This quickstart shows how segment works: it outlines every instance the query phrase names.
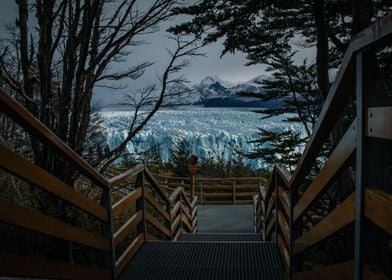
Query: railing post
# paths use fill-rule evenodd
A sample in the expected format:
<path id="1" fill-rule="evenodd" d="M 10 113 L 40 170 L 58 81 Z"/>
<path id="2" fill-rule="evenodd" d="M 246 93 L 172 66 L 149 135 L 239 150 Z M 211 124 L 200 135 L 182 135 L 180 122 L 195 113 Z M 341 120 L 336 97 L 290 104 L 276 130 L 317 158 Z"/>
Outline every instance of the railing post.
<path id="1" fill-rule="evenodd" d="M 297 222 L 293 222 L 294 213 L 293 215 L 295 205 L 296 205 L 300 198 L 298 194 L 298 187 L 296 186 L 291 186 L 290 189 L 290 206 L 289 204 L 290 210 L 289 217 L 290 239 L 289 237 L 290 242 L 289 246 L 290 266 L 290 280 L 291 278 L 293 273 L 298 272 L 302 270 L 302 267 L 301 262 L 299 258 L 293 256 L 293 245 L 295 240 L 299 238 L 302 234 L 302 218 L 299 218 Z"/>
<path id="2" fill-rule="evenodd" d="M 135 188 L 137 188 L 141 187 L 142 189 L 142 195 L 136 202 L 136 211 L 142 211 L 143 215 L 142 219 L 139 223 L 137 227 L 137 231 L 138 235 L 142 233 L 144 237 L 144 242 L 146 239 L 146 230 L 147 232 L 146 223 L 146 208 L 145 195 L 144 176 L 144 170 L 137 175 L 136 183 L 135 184 Z"/>
<path id="3" fill-rule="evenodd" d="M 103 224 L 102 228 L 104 237 L 110 239 L 111 243 L 111 252 L 107 253 L 105 253 L 104 259 L 104 263 L 106 266 L 111 268 L 112 272 L 112 276 L 113 280 L 117 278 L 116 263 L 115 251 L 114 238 L 113 219 L 112 212 L 111 191 L 111 187 L 109 183 L 108 186 L 105 188 L 103 190 L 101 202 L 101 206 L 107 209 L 108 215 L 108 222 Z"/>
<path id="4" fill-rule="evenodd" d="M 389 277 L 392 275 L 392 256 L 388 250 L 390 238 L 387 233 L 377 227 L 364 216 L 364 188 L 372 187 L 387 192 L 391 191 L 390 186 L 392 145 L 390 141 L 373 137 L 367 137 L 366 134 L 372 132 L 372 127 L 367 127 L 367 119 L 375 116 L 368 115 L 368 107 L 380 107 L 392 105 L 392 99 L 387 93 L 382 80 L 382 74 L 379 67 L 376 55 L 370 51 L 361 51 L 356 54 L 356 72 L 357 118 L 356 161 L 356 191 L 355 202 L 356 206 L 355 225 L 354 268 L 354 279 L 362 279 L 363 264 L 372 265 L 377 264 L 377 267 Z"/>

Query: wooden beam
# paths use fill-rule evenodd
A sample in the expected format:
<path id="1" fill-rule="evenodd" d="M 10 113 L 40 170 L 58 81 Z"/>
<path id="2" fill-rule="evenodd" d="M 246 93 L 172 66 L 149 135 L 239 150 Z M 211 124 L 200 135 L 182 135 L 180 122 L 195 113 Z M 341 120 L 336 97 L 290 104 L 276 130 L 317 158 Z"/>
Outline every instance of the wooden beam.
<path id="1" fill-rule="evenodd" d="M 120 227 L 120 229 L 115 232 L 114 237 L 114 242 L 115 246 L 118 246 L 127 236 L 133 229 L 136 229 L 137 224 L 143 219 L 143 215 L 142 211 L 139 211 L 133 215 L 125 224 Z"/>
<path id="2" fill-rule="evenodd" d="M 182 222 L 185 226 L 187 230 L 187 232 L 188 232 L 192 233 L 193 231 L 193 229 L 188 220 L 185 216 L 182 216 L 181 219 Z"/>
<path id="3" fill-rule="evenodd" d="M 356 145 L 355 146 L 356 138 L 356 130 L 355 128 L 356 120 L 354 120 L 342 139 L 334 150 L 325 164 L 321 170 L 302 196 L 294 208 L 293 215 L 293 222 L 297 221 L 302 214 L 311 204 L 325 189 L 341 171 L 345 165 L 347 161 L 351 158 L 354 153 Z"/>
<path id="4" fill-rule="evenodd" d="M 391 235 L 392 235 L 392 195 L 384 192 L 380 190 L 366 188 L 364 196 L 364 212 L 365 216 L 378 226 Z"/>
<path id="5" fill-rule="evenodd" d="M 109 252 L 111 251 L 111 241 L 93 233 L 87 231 L 63 222 L 51 217 L 45 215 L 39 212 L 24 208 L 2 199 L 0 199 L 0 221 L 28 229 L 62 239 L 67 240 L 84 245 Z"/>
<path id="6" fill-rule="evenodd" d="M 353 193 L 343 202 L 339 205 L 326 217 L 322 220 L 316 225 L 296 240 L 294 241 L 293 248 L 293 256 L 312 246 L 323 240 L 332 234 L 335 233 L 347 225 L 354 221 L 355 213 L 355 193 Z"/>
<path id="7" fill-rule="evenodd" d="M 173 240 L 175 241 L 179 240 L 182 234 L 182 231 L 180 227 L 177 232 L 174 236 Z"/>
<path id="8" fill-rule="evenodd" d="M 178 226 L 181 220 L 181 215 L 178 215 L 175 219 L 171 225 L 171 230 L 172 232 L 175 231 L 175 230 Z"/>
<path id="9" fill-rule="evenodd" d="M 182 214 L 186 214 L 184 215 L 189 219 L 187 220 L 192 221 L 192 217 L 188 209 L 190 208 L 186 208 L 183 204 L 182 206 Z"/>
<path id="10" fill-rule="evenodd" d="M 150 214 L 150 213 L 147 212 L 145 213 L 147 222 L 148 222 L 152 225 L 169 238 L 171 237 L 170 232 L 170 230 L 166 228 L 164 224 L 163 224 Z"/>
<path id="11" fill-rule="evenodd" d="M 274 167 L 274 172 L 276 172 L 281 180 L 282 180 L 286 188 L 289 188 L 290 186 L 290 181 L 292 177 L 292 174 L 285 168 L 281 165 L 277 164 Z"/>
<path id="12" fill-rule="evenodd" d="M 154 189 L 167 204 L 170 204 L 171 201 L 169 199 L 166 194 L 160 186 L 159 183 L 145 166 L 144 172 L 147 180 L 151 185 Z"/>
<path id="13" fill-rule="evenodd" d="M 145 195 L 146 200 L 150 203 L 151 207 L 152 205 L 155 210 L 156 210 L 168 221 L 170 221 L 170 214 L 157 202 L 152 194 L 146 192 Z"/>
<path id="14" fill-rule="evenodd" d="M 378 138 L 392 140 L 392 129 L 390 128 L 392 125 L 392 107 L 391 106 L 387 107 L 372 107 L 367 109 L 367 121 L 365 125 L 366 126 L 365 131 L 365 135 L 369 137 L 376 137 Z"/>
<path id="15" fill-rule="evenodd" d="M 275 217 L 271 217 L 271 218 L 266 230 L 266 239 L 270 234 L 271 232 L 274 227 L 276 219 L 275 221 Z"/>
<path id="16" fill-rule="evenodd" d="M 288 195 L 280 185 L 278 185 L 278 196 L 281 203 L 286 213 L 286 215 L 290 216 L 290 200 Z"/>
<path id="17" fill-rule="evenodd" d="M 277 242 L 279 249 L 284 265 L 286 274 L 288 274 L 290 270 L 290 258 L 287 247 L 283 238 L 281 235 L 282 234 L 277 234 Z"/>
<path id="18" fill-rule="evenodd" d="M 25 256 L 10 254 L 0 253 L 0 275 L 4 277 L 20 277 L 33 278 L 56 279 L 92 279 L 103 280 L 112 279 L 111 270 L 107 268 L 103 268 L 93 267 L 56 261 L 37 258 L 29 256 Z"/>
<path id="19" fill-rule="evenodd" d="M 131 207 L 142 195 L 142 188 L 140 187 L 135 190 L 126 195 L 126 196 L 119 201 L 113 205 L 112 209 L 112 215 L 115 216 L 121 216 L 122 212 Z"/>
<path id="20" fill-rule="evenodd" d="M 113 186 L 117 185 L 122 182 L 126 180 L 135 176 L 144 170 L 144 166 L 142 165 L 138 165 L 114 177 L 109 180 L 110 185 Z"/>
<path id="21" fill-rule="evenodd" d="M 171 217 L 177 216 L 176 215 L 181 206 L 181 201 L 178 201 L 172 209 L 171 212 Z"/>
<path id="22" fill-rule="evenodd" d="M 159 238 L 147 232 L 146 235 L 146 240 L 149 241 L 158 241 L 159 239 Z"/>
<path id="23" fill-rule="evenodd" d="M 275 196 L 277 195 L 273 194 L 270 199 L 268 203 L 268 207 L 266 213 L 266 219 L 268 219 L 274 206 L 275 206 Z"/>
<path id="24" fill-rule="evenodd" d="M 350 261 L 321 267 L 314 270 L 299 272 L 293 274 L 293 280 L 311 280 L 315 279 L 320 280 L 331 280 L 329 279 L 340 280 L 353 279 L 353 271 L 354 263 L 352 259 Z"/>
<path id="25" fill-rule="evenodd" d="M 290 182 L 290 187 L 297 187 L 302 180 L 303 180 L 325 142 L 340 115 L 345 107 L 341 105 L 346 104 L 355 85 L 355 61 L 354 56 L 357 51 L 368 46 L 374 45 L 392 38 L 392 16 L 391 14 L 384 17 L 383 19 L 376 22 L 354 36 L 351 40 L 348 48 L 345 54 L 339 70 L 334 82 L 325 101 L 317 123 L 314 128 L 312 135 L 309 140 L 307 146 L 300 159 L 297 167 Z"/>
<path id="26" fill-rule="evenodd" d="M 102 188 L 109 188 L 109 183 L 99 172 L 92 167 L 48 128 L 44 125 L 26 109 L 0 88 L 0 110 L 33 135 L 38 138 L 44 143 L 51 147 L 67 160 L 74 165 L 75 168 L 92 181 Z"/>
<path id="27" fill-rule="evenodd" d="M 285 243 L 287 247 L 289 246 L 290 242 L 290 230 L 287 222 L 282 212 L 280 211 L 278 211 L 278 219 L 279 225 L 283 235 L 284 239 L 286 243 Z"/>
<path id="28" fill-rule="evenodd" d="M 170 196 L 169 199 L 171 202 L 174 202 L 177 198 L 181 191 L 181 188 L 179 187 L 177 188 L 176 189 Z"/>
<path id="29" fill-rule="evenodd" d="M 124 252 L 118 259 L 116 262 L 116 268 L 117 274 L 120 274 L 122 271 L 131 260 L 136 253 L 143 244 L 145 242 L 143 234 L 139 234 L 132 242 L 129 246 Z"/>
<path id="30" fill-rule="evenodd" d="M 10 150 L 4 146 L 0 144 L 0 168 L 1 168 L 26 181 L 68 202 L 82 210 L 108 223 L 108 213 L 106 209 L 102 207 L 97 203 L 85 197 L 64 182 L 20 156 Z"/>

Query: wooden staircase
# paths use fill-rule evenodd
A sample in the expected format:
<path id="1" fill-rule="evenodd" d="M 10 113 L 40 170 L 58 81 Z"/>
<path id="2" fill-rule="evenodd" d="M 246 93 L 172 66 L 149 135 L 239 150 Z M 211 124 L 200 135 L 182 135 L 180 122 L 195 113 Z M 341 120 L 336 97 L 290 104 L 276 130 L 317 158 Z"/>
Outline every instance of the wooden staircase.
<path id="1" fill-rule="evenodd" d="M 264 279 L 284 279 L 284 275 L 277 245 L 273 242 L 262 242 L 258 234 L 184 234 L 180 241 L 173 242 L 163 241 L 152 241 L 148 242 L 144 245 L 125 269 L 120 279 L 169 279 L 167 280 L 198 279 L 234 280 L 243 279 L 253 280 Z"/>
<path id="2" fill-rule="evenodd" d="M 232 194 L 222 196 L 230 199 L 221 203 L 232 204 L 242 200 L 254 203 L 254 225 L 256 235 L 238 236 L 197 234 L 198 224 L 197 206 L 199 202 L 198 196 L 191 197 L 184 186 L 162 186 L 162 178 L 156 177 L 146 167 L 139 165 L 109 179 L 99 173 L 5 92 L 0 89 L 0 112 L 16 123 L 22 129 L 51 149 L 78 172 L 81 184 L 70 185 L 34 164 L 31 160 L 0 143 L 0 169 L 23 182 L 29 188 L 40 191 L 55 201 L 52 206 L 60 205 L 75 215 L 70 219 L 60 219 L 50 212 L 39 211 L 32 205 L 27 206 L 15 199 L 0 198 L 0 242 L 6 250 L 0 253 L 0 276 L 61 279 L 298 279 L 387 279 L 392 277 L 392 251 L 391 247 L 392 225 L 392 187 L 391 183 L 392 143 L 392 97 L 386 93 L 375 59 L 375 52 L 385 47 L 391 47 L 392 35 L 392 14 L 362 31 L 352 39 L 309 142 L 293 174 L 276 164 L 269 184 L 256 180 L 257 190 L 247 191 L 241 196 L 237 196 L 237 184 L 222 183 L 220 189 L 230 189 Z M 325 194 L 348 169 L 355 178 L 355 189 L 325 213 L 319 215 L 319 222 L 310 225 L 308 216 L 320 207 Z M 327 241 L 341 240 L 343 235 L 348 252 L 340 262 L 314 265 L 310 271 L 304 264 L 307 253 L 328 255 L 321 245 Z M 322 157 L 320 151 L 330 137 L 335 125 L 345 109 L 355 98 L 356 116 L 329 157 Z M 49 248 L 31 243 L 31 240 L 67 249 L 67 258 L 60 259 L 57 255 L 45 254 Z M 211 193 L 202 203 L 224 201 L 211 186 Z M 323 160 L 322 168 L 314 170 L 316 158 Z M 96 189 L 94 195 L 87 194 L 85 186 Z M 88 223 L 77 223 L 79 217 L 85 217 Z M 14 236 L 7 236 L 8 230 L 14 232 Z M 24 249 L 33 247 L 36 251 Z M 200 188 L 200 197 L 204 189 Z"/>

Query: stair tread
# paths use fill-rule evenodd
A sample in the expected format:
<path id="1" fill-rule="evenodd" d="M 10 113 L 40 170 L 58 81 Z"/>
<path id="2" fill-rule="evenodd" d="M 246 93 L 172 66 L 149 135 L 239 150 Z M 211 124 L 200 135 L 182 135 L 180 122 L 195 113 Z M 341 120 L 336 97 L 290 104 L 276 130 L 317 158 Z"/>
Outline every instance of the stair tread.
<path id="1" fill-rule="evenodd" d="M 277 246 L 274 242 L 188 242 L 152 241 L 148 241 L 141 248 L 123 272 L 120 279 L 168 279 L 172 280 L 189 279 L 193 280 L 200 279 L 223 279 L 227 280 L 242 279 L 283 279 L 284 277 Z"/>
<path id="2" fill-rule="evenodd" d="M 219 233 L 199 233 L 195 234 L 183 234 L 180 240 L 181 241 L 221 241 L 228 242 L 253 241 L 257 242 L 258 241 L 262 242 L 261 236 L 258 234 L 246 233 L 235 233 L 231 234 L 223 233 L 225 234 Z"/>

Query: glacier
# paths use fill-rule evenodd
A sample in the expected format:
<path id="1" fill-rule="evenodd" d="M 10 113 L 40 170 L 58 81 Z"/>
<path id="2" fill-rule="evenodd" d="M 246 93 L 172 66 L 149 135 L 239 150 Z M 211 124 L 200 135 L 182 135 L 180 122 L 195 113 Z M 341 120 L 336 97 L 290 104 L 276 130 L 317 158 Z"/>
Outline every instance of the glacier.
<path id="1" fill-rule="evenodd" d="M 263 120 L 261 114 L 254 113 L 251 108 L 208 108 L 200 106 L 183 106 L 175 109 L 167 109 L 158 111 L 142 130 L 127 145 L 128 153 L 137 155 L 153 147 L 159 145 L 161 156 L 164 161 L 168 161 L 172 144 L 182 138 L 186 139 L 191 145 L 194 154 L 201 158 L 208 156 L 221 157 L 227 161 L 236 157 L 235 149 L 239 149 L 244 153 L 254 151 L 256 144 L 251 144 L 247 142 L 257 139 L 258 128 L 280 131 L 291 129 L 304 135 L 302 124 L 283 122 L 290 114 L 286 114 Z M 108 147 L 112 149 L 118 146 L 127 136 L 127 127 L 132 119 L 133 111 L 109 109 L 101 111 Z M 264 167 L 265 163 L 261 160 L 245 160 L 247 164 L 255 168 Z"/>

